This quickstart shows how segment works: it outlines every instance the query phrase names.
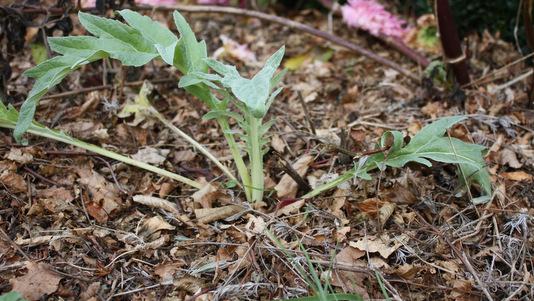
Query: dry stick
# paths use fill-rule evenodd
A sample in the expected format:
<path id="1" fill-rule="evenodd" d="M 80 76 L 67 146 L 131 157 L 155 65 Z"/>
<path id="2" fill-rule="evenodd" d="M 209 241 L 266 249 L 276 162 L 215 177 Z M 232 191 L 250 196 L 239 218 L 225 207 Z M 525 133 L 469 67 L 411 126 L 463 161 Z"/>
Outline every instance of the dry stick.
<path id="1" fill-rule="evenodd" d="M 25 166 L 24 165 L 24 170 L 25 170 L 29 173 L 33 175 L 42 181 L 58 187 L 63 187 L 63 185 L 57 183 L 42 176 L 36 172 Z"/>
<path id="2" fill-rule="evenodd" d="M 393 47 L 413 60 L 419 64 L 424 68 L 428 67 L 430 63 L 427 59 L 417 52 L 410 48 L 400 40 L 387 35 L 379 31 L 379 36 L 376 37 L 384 42 L 388 45 Z M 328 0 L 318 0 L 322 5 L 331 10 L 334 10 L 334 5 Z M 339 6 L 335 9 L 334 13 L 341 15 L 341 11 Z"/>
<path id="3" fill-rule="evenodd" d="M 196 6 L 176 5 L 178 6 L 166 7 L 159 7 L 158 10 L 169 11 L 177 10 L 182 12 L 197 13 L 221 13 L 238 15 L 256 18 L 280 24 L 290 28 L 300 30 L 305 32 L 322 38 L 335 44 L 345 47 L 374 61 L 398 71 L 412 80 L 416 82 L 420 82 L 419 78 L 398 64 L 380 56 L 364 48 L 339 37 L 327 33 L 312 27 L 284 18 L 256 11 L 249 10 L 230 7 L 202 6 Z M 132 8 L 132 10 L 141 10 L 152 9 L 152 7 L 142 6 Z"/>

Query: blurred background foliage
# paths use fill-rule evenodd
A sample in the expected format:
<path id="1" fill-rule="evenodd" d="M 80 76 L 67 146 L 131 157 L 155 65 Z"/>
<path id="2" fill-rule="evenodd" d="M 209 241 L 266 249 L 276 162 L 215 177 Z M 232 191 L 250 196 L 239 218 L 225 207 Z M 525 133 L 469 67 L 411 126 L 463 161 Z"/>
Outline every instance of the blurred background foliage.
<path id="1" fill-rule="evenodd" d="M 472 0 L 468 1 L 462 0 L 449 0 L 450 5 L 453 12 L 457 28 L 461 39 L 474 30 L 481 34 L 486 28 L 493 35 L 500 31 L 502 40 L 515 43 L 514 31 L 517 20 L 518 7 L 521 1 L 517 0 Z M 428 0 L 396 0 L 400 12 L 417 16 L 431 12 L 431 8 Z M 528 50 L 522 16 L 521 12 L 517 34 L 520 45 L 524 51 Z"/>

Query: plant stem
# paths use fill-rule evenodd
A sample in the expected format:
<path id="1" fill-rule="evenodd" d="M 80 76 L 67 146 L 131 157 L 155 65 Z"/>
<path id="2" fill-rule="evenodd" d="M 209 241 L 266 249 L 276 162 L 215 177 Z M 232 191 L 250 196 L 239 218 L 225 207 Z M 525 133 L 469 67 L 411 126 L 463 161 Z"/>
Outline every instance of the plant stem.
<path id="1" fill-rule="evenodd" d="M 263 190 L 264 186 L 263 161 L 263 154 L 261 148 L 261 138 L 259 135 L 259 128 L 260 130 L 262 119 L 253 117 L 251 113 L 249 118 L 250 132 L 246 134 L 250 135 L 251 146 L 250 144 L 250 165 L 252 185 L 252 202 L 262 201 L 264 192 Z"/>
<path id="2" fill-rule="evenodd" d="M 252 202 L 252 184 L 251 177 L 245 164 L 236 142 L 233 134 L 230 134 L 225 131 L 231 130 L 229 125 L 228 121 L 225 116 L 221 116 L 216 118 L 219 124 L 227 142 L 228 146 L 231 151 L 233 157 L 244 187 L 246 198 L 249 202 Z"/>
<path id="3" fill-rule="evenodd" d="M 90 151 L 125 163 L 131 165 L 162 175 L 199 189 L 201 189 L 205 186 L 196 182 L 172 172 L 133 159 L 99 147 L 79 140 L 71 137 L 62 132 L 59 132 L 45 127 L 36 122 L 32 122 L 27 132 L 43 137 L 49 138 L 58 141 L 76 146 Z M 16 126 L 16 122 L 12 122 L 7 120 L 0 120 L 0 127 L 10 128 L 14 129 Z"/>
<path id="4" fill-rule="evenodd" d="M 209 159 L 231 179 L 237 182 L 240 187 L 241 185 L 237 180 L 237 179 L 228 168 L 227 168 L 216 158 L 204 147 L 195 140 L 190 137 L 170 122 L 159 113 L 154 107 L 151 106 L 147 109 L 153 114 L 163 123 L 172 130 L 203 154 Z"/>
<path id="5" fill-rule="evenodd" d="M 448 0 L 432 0 L 432 7 L 436 16 L 443 52 L 446 62 L 452 66 L 453 72 L 457 81 L 460 85 L 464 85 L 470 82 L 466 60 L 466 58 L 462 48 L 450 5 L 449 4 Z"/>

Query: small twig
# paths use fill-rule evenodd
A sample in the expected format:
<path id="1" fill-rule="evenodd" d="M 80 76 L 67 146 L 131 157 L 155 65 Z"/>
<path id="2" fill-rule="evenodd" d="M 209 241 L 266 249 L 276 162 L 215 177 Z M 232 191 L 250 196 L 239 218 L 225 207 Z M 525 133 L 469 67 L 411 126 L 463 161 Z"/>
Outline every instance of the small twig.
<path id="1" fill-rule="evenodd" d="M 25 166 L 24 165 L 24 170 L 25 170 L 29 173 L 33 175 L 42 181 L 47 183 L 53 185 L 60 187 L 62 187 L 64 186 L 53 181 L 42 176 L 36 172 Z"/>
<path id="2" fill-rule="evenodd" d="M 31 261 L 31 258 L 8 236 L 0 226 L 0 232 L 4 239 L 7 241 L 28 261 Z"/>
<path id="3" fill-rule="evenodd" d="M 307 109 L 307 106 L 302 95 L 300 91 L 298 91 L 298 98 L 301 105 L 305 114 L 305 117 L 307 121 L 310 128 L 312 134 L 316 136 L 316 132 L 315 127 L 311 119 Z"/>
<path id="4" fill-rule="evenodd" d="M 101 161 L 106 164 L 106 165 L 110 171 L 110 173 L 114 181 L 117 186 L 117 187 L 121 192 L 126 193 L 128 192 L 124 189 L 122 187 L 118 181 L 113 170 L 111 166 L 107 161 L 102 158 L 98 156 L 95 156 L 95 158 L 100 160 Z"/>

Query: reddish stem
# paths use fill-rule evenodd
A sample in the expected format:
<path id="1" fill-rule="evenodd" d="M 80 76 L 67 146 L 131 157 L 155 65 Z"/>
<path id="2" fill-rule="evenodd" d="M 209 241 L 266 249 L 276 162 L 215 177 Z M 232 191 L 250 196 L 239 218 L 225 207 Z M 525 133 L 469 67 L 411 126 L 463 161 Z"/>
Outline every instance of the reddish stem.
<path id="1" fill-rule="evenodd" d="M 450 6 L 448 0 L 434 0 L 434 12 L 437 17 L 438 26 L 440 35 L 441 42 L 445 58 L 451 65 L 457 81 L 460 85 L 464 85 L 470 82 L 466 61 L 466 58 L 462 50 L 458 33 Z"/>

